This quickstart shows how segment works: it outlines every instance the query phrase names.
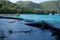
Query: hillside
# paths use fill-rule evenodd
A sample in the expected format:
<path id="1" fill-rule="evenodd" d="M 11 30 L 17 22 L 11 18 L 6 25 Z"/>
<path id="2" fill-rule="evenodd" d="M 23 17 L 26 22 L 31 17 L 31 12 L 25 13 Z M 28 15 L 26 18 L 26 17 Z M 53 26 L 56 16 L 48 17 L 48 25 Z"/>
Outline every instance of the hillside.
<path id="1" fill-rule="evenodd" d="M 57 6 L 57 1 L 46 1 L 48 2 L 43 2 L 39 4 L 42 6 L 42 9 L 48 10 L 52 10 L 51 11 L 53 10 L 56 11 L 58 9 Z"/>
<path id="2" fill-rule="evenodd" d="M 41 14 L 49 14 L 50 12 L 54 14 L 55 13 L 58 11 L 60 11 L 60 6 L 56 5 L 60 3 L 59 1 L 59 3 L 56 1 L 48 1 L 40 3 L 35 3 L 31 1 L 19 1 L 15 3 L 13 3 L 9 1 L 0 1 L 0 15 L 1 13 L 5 14 L 9 14 L 7 13 L 12 14 L 21 13 L 19 14 L 25 13 L 30 14 L 28 13 L 32 13 L 36 14 L 34 13 Z"/>
<path id="3" fill-rule="evenodd" d="M 48 11 L 56 11 L 60 10 L 60 8 L 58 8 L 58 1 L 48 1 L 40 3 L 36 3 L 29 1 L 20 1 L 15 3 L 21 7 L 29 7 L 35 9 L 39 9 L 41 12 L 41 10 Z"/>
<path id="4" fill-rule="evenodd" d="M 13 3 L 9 1 L 5 1 L 7 0 L 3 1 L 0 1 L 0 14 L 13 14 L 18 12 L 18 10 L 20 7 Z"/>
<path id="5" fill-rule="evenodd" d="M 19 1 L 15 3 L 21 7 L 29 7 L 39 9 L 42 7 L 40 5 L 31 1 Z"/>

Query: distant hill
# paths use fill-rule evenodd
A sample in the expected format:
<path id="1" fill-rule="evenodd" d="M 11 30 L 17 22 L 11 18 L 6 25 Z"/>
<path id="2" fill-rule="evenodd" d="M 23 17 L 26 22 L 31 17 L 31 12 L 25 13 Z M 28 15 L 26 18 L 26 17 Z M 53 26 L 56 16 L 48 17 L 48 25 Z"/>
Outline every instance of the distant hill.
<path id="1" fill-rule="evenodd" d="M 39 9 L 47 10 L 52 11 L 53 10 L 55 11 L 60 8 L 57 7 L 57 1 L 48 1 L 40 3 L 36 3 L 29 1 L 18 1 L 20 2 L 16 2 L 16 4 L 22 7 L 29 7 Z"/>
<path id="2" fill-rule="evenodd" d="M 40 3 L 41 7 L 42 5 L 42 9 L 48 10 L 52 10 L 50 11 L 55 10 L 55 12 L 58 8 L 57 7 L 57 1 L 47 1 L 45 2 Z"/>
<path id="3" fill-rule="evenodd" d="M 16 13 L 16 14 L 19 13 L 19 14 L 22 14 L 25 13 L 26 14 L 27 13 L 28 14 L 34 13 L 34 14 L 36 13 L 36 14 L 49 14 L 50 12 L 53 13 L 53 14 L 56 13 L 58 10 L 60 14 L 60 4 L 59 4 L 60 2 L 58 3 L 58 1 L 46 1 L 46 2 L 42 2 L 42 3 L 35 3 L 31 1 L 19 1 L 15 3 L 13 3 L 9 1 L 6 1 L 6 0 L 5 1 L 0 1 L 0 15 L 2 12 L 3 14 L 15 14 Z M 57 4 L 58 4 L 58 5 Z M 58 6 L 59 5 L 59 6 Z"/>
<path id="4" fill-rule="evenodd" d="M 1 0 L 0 3 L 0 14 L 13 14 L 18 12 L 18 9 L 20 9 L 20 7 L 13 3 L 7 0 Z"/>
<path id="5" fill-rule="evenodd" d="M 40 5 L 31 1 L 19 1 L 15 3 L 21 7 L 29 7 L 39 9 L 42 7 Z"/>

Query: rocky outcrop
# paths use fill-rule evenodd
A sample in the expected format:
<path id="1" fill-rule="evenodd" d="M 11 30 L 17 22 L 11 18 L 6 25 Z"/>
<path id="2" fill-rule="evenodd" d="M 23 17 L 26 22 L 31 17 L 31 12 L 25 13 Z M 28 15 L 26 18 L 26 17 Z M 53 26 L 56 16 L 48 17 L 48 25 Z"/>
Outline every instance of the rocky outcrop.
<path id="1" fill-rule="evenodd" d="M 24 19 L 24 21 L 29 22 L 34 22 L 34 20 L 30 20 Z"/>
<path id="2" fill-rule="evenodd" d="M 60 40 L 60 29 L 58 28 L 53 27 L 53 26 L 48 24 L 47 22 L 43 21 L 42 22 L 30 23 L 25 25 L 33 26 L 44 30 L 50 30 L 52 32 L 52 36 L 55 36 L 56 38 L 56 40 Z"/>
<path id="3" fill-rule="evenodd" d="M 0 40 L 4 40 L 6 38 L 8 37 L 4 34 L 4 30 L 0 30 Z"/>
<path id="4" fill-rule="evenodd" d="M 22 20 L 23 20 L 23 18 L 19 18 L 13 17 L 4 17 L 0 16 L 0 18 L 11 19 Z"/>

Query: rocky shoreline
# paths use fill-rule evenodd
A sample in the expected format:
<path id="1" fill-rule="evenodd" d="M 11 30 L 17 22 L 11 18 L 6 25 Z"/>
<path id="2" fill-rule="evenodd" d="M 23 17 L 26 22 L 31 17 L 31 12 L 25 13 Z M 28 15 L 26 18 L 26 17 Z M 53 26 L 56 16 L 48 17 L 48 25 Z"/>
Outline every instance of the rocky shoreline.
<path id="1" fill-rule="evenodd" d="M 50 30 L 52 32 L 52 36 L 56 37 L 56 40 L 60 40 L 60 29 L 58 28 L 56 28 L 51 25 L 50 25 L 46 22 L 42 20 L 41 22 L 31 23 L 25 24 L 27 25 L 39 28 L 43 30 Z"/>
<path id="2" fill-rule="evenodd" d="M 0 20 L 1 18 L 10 19 L 21 20 L 23 20 L 23 18 L 18 18 L 10 17 L 6 17 L 0 16 Z"/>
<path id="3" fill-rule="evenodd" d="M 35 22 L 32 20 L 24 20 L 29 23 L 24 24 L 27 25 L 39 28 L 43 30 L 50 30 L 52 32 L 52 36 L 53 36 L 57 39 L 55 40 L 60 40 L 60 29 L 58 28 L 53 27 L 53 26 L 48 24 L 48 23 L 43 20 L 40 22 Z M 8 17 L 4 17 L 0 16 L 0 18 L 10 19 L 23 20 L 25 19 L 22 18 L 18 18 Z M 30 22 L 31 22 L 31 23 L 30 24 Z"/>

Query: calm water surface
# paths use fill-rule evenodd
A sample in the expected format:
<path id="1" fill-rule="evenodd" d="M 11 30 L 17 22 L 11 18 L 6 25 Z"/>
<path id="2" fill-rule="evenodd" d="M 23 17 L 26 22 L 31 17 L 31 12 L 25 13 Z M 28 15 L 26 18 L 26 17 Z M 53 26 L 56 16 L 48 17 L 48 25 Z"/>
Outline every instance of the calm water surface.
<path id="1" fill-rule="evenodd" d="M 52 33 L 50 31 L 46 30 L 42 30 L 38 28 L 33 27 L 31 26 L 25 25 L 26 21 L 23 20 L 21 21 L 9 19 L 0 19 L 0 30 L 4 30 L 2 32 L 4 31 L 5 36 L 6 36 L 8 37 L 3 40 L 55 40 L 55 37 L 51 36 Z M 21 18 L 20 17 L 25 19 L 38 21 L 45 20 L 47 21 L 48 19 L 50 23 L 51 20 L 54 24 L 53 20 L 54 22 L 55 20 L 58 25 L 60 25 L 57 23 L 60 21 L 60 15 L 43 15 L 29 14 L 22 14 L 19 16 L 15 16 L 17 17 Z M 17 32 L 20 31 L 28 31 L 29 30 L 32 29 L 32 31 L 27 33 L 21 32 Z M 7 30 L 13 30 L 13 32 L 18 31 L 15 33 L 9 34 L 9 31 Z M 14 23 L 9 23 L 12 22 L 15 21 Z M 0 33 L 1 33 L 1 32 L 0 31 Z M 58 21 L 58 22 L 57 22 L 57 21 Z"/>
<path id="2" fill-rule="evenodd" d="M 38 21 L 41 20 L 45 20 L 56 21 L 60 21 L 60 15 L 44 15 L 32 14 L 21 14 L 20 17 L 26 19 L 34 20 Z"/>
<path id="3" fill-rule="evenodd" d="M 54 25 L 54 27 L 60 28 L 60 15 L 45 15 L 33 14 L 21 14 L 20 17 L 26 19 L 30 20 L 39 21 L 43 20 L 49 23 Z"/>

